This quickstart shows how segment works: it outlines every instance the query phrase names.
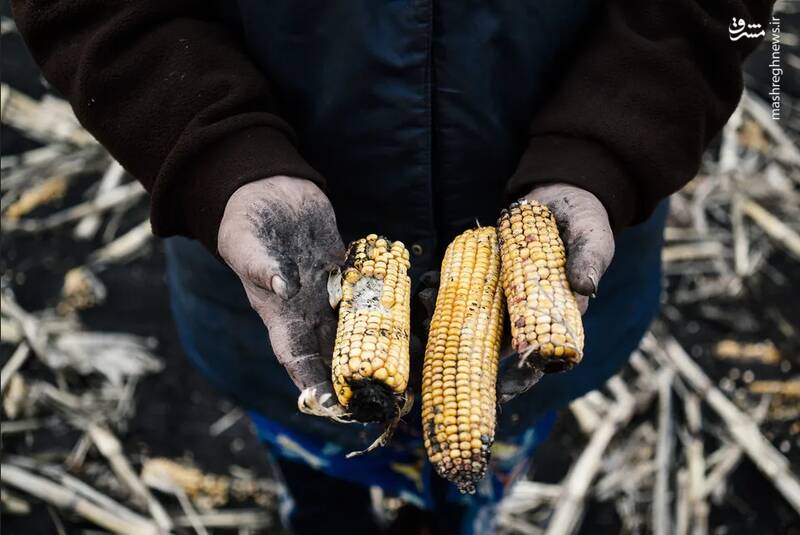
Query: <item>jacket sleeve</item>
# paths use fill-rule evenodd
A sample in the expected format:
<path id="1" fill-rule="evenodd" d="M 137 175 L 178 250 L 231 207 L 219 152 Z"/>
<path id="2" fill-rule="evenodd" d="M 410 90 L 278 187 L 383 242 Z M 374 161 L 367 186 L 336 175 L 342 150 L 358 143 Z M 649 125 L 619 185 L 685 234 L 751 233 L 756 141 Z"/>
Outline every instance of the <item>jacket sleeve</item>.
<path id="1" fill-rule="evenodd" d="M 193 0 L 148 0 L 126 1 L 92 0 L 13 0 L 13 9 L 17 25 L 46 78 L 70 101 L 80 122 L 151 192 L 151 221 L 155 233 L 164 236 L 178 234 L 201 240 L 211 251 L 216 252 L 217 230 L 228 198 L 239 186 L 257 179 L 280 174 L 308 178 L 323 186 L 322 178 L 300 157 L 293 143 L 293 132 L 281 116 L 267 80 L 246 55 L 243 44 L 217 13 L 217 3 Z"/>
<path id="2" fill-rule="evenodd" d="M 515 199 L 541 183 L 566 182 L 590 191 L 604 203 L 615 231 L 646 219 L 658 202 L 690 181 L 697 172 L 705 147 L 724 125 L 738 103 L 743 88 L 741 65 L 745 57 L 761 42 L 757 39 L 730 40 L 729 27 L 734 17 L 762 25 L 768 36 L 772 0 L 610 0 L 601 2 L 589 31 L 582 35 L 575 54 L 562 62 L 567 70 L 550 97 L 532 119 L 529 143 L 506 190 Z"/>

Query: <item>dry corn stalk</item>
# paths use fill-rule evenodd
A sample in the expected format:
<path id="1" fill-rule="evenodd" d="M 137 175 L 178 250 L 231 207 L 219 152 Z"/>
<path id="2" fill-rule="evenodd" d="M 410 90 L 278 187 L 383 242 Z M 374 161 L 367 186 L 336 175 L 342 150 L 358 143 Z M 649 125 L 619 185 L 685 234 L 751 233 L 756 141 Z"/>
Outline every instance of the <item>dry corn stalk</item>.
<path id="1" fill-rule="evenodd" d="M 162 490 L 166 490 L 170 486 L 181 488 L 193 502 L 213 508 L 227 504 L 229 500 L 230 478 L 203 473 L 199 469 L 164 458 L 152 458 L 145 461 L 142 468 L 141 478 L 148 486 Z"/>
<path id="2" fill-rule="evenodd" d="M 502 281 L 510 317 L 512 348 L 520 354 L 520 365 L 532 357 L 531 364 L 542 367 L 547 373 L 571 368 L 582 359 L 584 335 L 580 312 L 566 276 L 566 254 L 555 220 L 549 209 L 540 203 L 523 199 L 510 205 L 508 209 L 502 211 L 498 224 L 502 265 Z"/>
<path id="3" fill-rule="evenodd" d="M 715 350 L 716 356 L 721 359 L 740 360 L 755 360 L 765 364 L 773 365 L 781 362 L 781 353 L 770 340 L 759 343 L 743 343 L 732 340 L 722 340 L 717 343 Z"/>
<path id="4" fill-rule="evenodd" d="M 405 404 L 409 372 L 410 288 L 410 279 L 407 272 L 410 265 L 408 252 L 402 242 L 393 242 L 372 233 L 366 237 L 350 244 L 342 278 L 339 318 L 332 364 L 333 383 L 339 401 L 356 421 L 386 421 L 397 416 Z"/>
<path id="5" fill-rule="evenodd" d="M 782 396 L 787 397 L 800 398 L 800 380 L 778 381 L 761 380 L 753 382 L 749 387 L 749 390 L 756 394 L 762 394 Z"/>
<path id="6" fill-rule="evenodd" d="M 66 192 L 67 188 L 67 179 L 63 176 L 58 175 L 50 178 L 38 185 L 26 191 L 18 200 L 8 207 L 4 215 L 9 221 L 17 221 L 22 217 L 40 206 L 62 198 Z"/>
<path id="7" fill-rule="evenodd" d="M 431 462 L 441 476 L 455 483 L 462 492 L 475 492 L 475 485 L 485 474 L 494 436 L 496 415 L 496 379 L 502 332 L 503 309 L 500 282 L 500 261 L 496 231 L 492 226 L 462 232 L 447 248 L 441 268 L 441 279 L 424 358 L 422 386 L 422 417 L 424 442 Z"/>
<path id="8" fill-rule="evenodd" d="M 84 266 L 80 266 L 72 269 L 67 272 L 64 278 L 61 300 L 57 306 L 58 312 L 64 314 L 86 309 L 104 303 L 107 293 L 105 285 L 100 280 L 91 270 Z"/>

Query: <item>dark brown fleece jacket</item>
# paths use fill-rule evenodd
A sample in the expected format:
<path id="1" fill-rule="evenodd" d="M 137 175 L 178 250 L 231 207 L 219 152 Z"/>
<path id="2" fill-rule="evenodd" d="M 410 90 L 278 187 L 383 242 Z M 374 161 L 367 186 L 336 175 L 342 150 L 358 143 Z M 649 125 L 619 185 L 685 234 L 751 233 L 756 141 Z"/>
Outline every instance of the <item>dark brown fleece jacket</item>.
<path id="1" fill-rule="evenodd" d="M 266 77 L 248 58 L 239 35 L 219 18 L 218 3 L 193 0 L 12 0 L 17 25 L 48 80 L 69 99 L 79 119 L 151 193 L 151 221 L 157 235 L 179 234 L 199 239 L 215 252 L 219 224 L 228 198 L 241 184 L 280 174 L 308 178 L 324 188 L 324 180 L 294 148 L 292 128 L 282 118 Z M 561 181 L 578 185 L 594 193 L 607 207 L 615 230 L 646 218 L 657 202 L 684 185 L 697 171 L 704 148 L 735 108 L 742 89 L 741 62 L 758 43 L 747 38 L 731 43 L 727 30 L 733 16 L 766 26 L 773 0 L 609 0 L 601 3 L 590 33 L 563 67 L 563 76 L 551 98 L 532 121 L 529 146 L 507 187 L 511 196 L 521 195 L 538 183 Z"/>

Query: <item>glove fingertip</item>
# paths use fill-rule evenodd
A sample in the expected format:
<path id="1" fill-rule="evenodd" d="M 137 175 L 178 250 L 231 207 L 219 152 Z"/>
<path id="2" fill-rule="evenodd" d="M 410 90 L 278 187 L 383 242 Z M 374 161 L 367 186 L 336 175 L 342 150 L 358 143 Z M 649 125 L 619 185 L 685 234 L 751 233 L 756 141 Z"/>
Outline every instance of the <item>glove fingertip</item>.
<path id="1" fill-rule="evenodd" d="M 531 389 L 543 377 L 544 373 L 540 367 L 525 365 L 521 366 L 513 365 L 501 372 L 498 378 L 497 390 L 497 394 L 500 404 L 504 403 Z"/>
<path id="2" fill-rule="evenodd" d="M 585 264 L 579 265 L 572 265 L 568 271 L 569 281 L 573 291 L 581 295 L 588 296 L 596 294 L 599 280 L 598 270 L 594 266 Z"/>
<path id="3" fill-rule="evenodd" d="M 283 278 L 278 275 L 273 275 L 270 281 L 270 285 L 274 293 L 284 300 L 288 300 L 296 294 L 299 288 L 290 286 Z"/>
<path id="4" fill-rule="evenodd" d="M 498 394 L 498 404 L 504 404 L 516 397 L 514 394 L 499 393 L 501 394 Z"/>
<path id="5" fill-rule="evenodd" d="M 585 314 L 588 308 L 589 302 L 589 297 L 581 294 L 576 294 L 576 299 L 578 306 L 579 311 L 581 315 Z"/>

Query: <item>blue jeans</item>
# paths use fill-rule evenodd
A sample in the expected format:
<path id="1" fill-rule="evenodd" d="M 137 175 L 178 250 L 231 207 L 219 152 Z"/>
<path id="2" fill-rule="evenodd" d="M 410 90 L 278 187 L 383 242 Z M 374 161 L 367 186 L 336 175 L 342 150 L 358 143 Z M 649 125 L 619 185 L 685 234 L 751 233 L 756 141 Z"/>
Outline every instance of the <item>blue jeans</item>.
<path id="1" fill-rule="evenodd" d="M 363 485 L 376 485 L 421 507 L 434 508 L 440 499 L 432 491 L 431 479 L 436 477 L 425 457 L 420 428 L 419 403 L 401 425 L 390 445 L 376 452 L 349 460 L 343 458 L 347 452 L 365 447 L 381 430 L 374 425 L 345 425 L 298 413 L 296 402 L 298 392 L 274 357 L 262 321 L 251 309 L 236 276 L 197 243 L 179 237 L 165 240 L 171 302 L 180 338 L 187 355 L 211 382 L 249 411 L 261 437 L 274 456 L 302 463 L 331 476 Z M 636 347 L 658 310 L 661 285 L 661 252 L 667 207 L 664 201 L 647 222 L 623 231 L 617 238 L 617 253 L 584 317 L 586 335 L 585 354 L 580 365 L 568 373 L 548 375 L 529 392 L 502 406 L 489 474 L 475 496 L 460 496 L 452 487 L 446 492 L 448 500 L 471 505 L 471 527 L 488 520 L 481 512 L 499 500 L 512 482 L 525 472 L 534 451 L 552 426 L 556 411 L 575 398 L 598 387 L 621 368 Z"/>

